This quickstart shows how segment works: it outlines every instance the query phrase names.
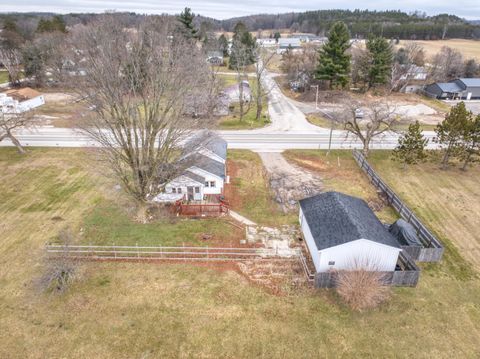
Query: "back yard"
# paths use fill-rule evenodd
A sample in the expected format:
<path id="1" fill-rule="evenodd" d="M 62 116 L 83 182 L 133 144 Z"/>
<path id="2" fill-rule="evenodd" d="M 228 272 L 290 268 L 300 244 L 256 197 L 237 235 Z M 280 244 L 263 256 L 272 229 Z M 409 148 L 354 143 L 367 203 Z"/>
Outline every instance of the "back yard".
<path id="1" fill-rule="evenodd" d="M 92 166 L 91 155 L 81 150 L 31 149 L 26 157 L 20 157 L 11 148 L 1 148 L 0 153 L 0 224 L 2 245 L 0 251 L 0 358 L 34 358 L 85 357 L 119 358 L 192 357 L 264 357 L 308 358 L 315 357 L 409 357 L 424 358 L 479 357 L 478 340 L 480 333 L 480 280 L 467 269 L 469 276 L 450 270 L 442 264 L 429 266 L 423 273 L 418 287 L 396 289 L 391 301 L 376 310 L 358 314 L 341 305 L 332 291 L 302 289 L 277 295 L 251 283 L 231 267 L 212 268 L 187 264 L 86 263 L 77 282 L 63 295 L 41 292 L 35 284 L 46 266 L 42 259 L 44 243 L 55 239 L 59 230 L 68 224 L 79 237 L 120 241 L 130 238 L 148 243 L 155 237 L 167 244 L 186 240 L 198 244 L 197 231 L 212 231 L 220 237 L 234 233 L 221 223 L 182 224 L 178 230 L 175 223 L 157 223 L 144 227 L 134 223 L 128 216 L 128 207 L 111 182 Z M 268 189 L 249 163 L 259 163 L 249 151 L 232 152 L 231 161 L 238 161 L 237 170 L 242 176 L 250 173 L 251 178 L 233 179 L 237 191 L 252 192 L 241 203 L 233 204 L 257 221 L 275 217 L 277 212 L 270 205 Z M 358 183 L 354 192 L 374 197 L 363 177 L 351 167 L 348 183 Z M 344 184 L 339 170 L 325 183 L 340 189 Z M 317 166 L 312 154 L 311 166 Z M 340 160 L 348 170 L 347 160 Z M 417 203 L 423 207 L 424 196 Z"/>

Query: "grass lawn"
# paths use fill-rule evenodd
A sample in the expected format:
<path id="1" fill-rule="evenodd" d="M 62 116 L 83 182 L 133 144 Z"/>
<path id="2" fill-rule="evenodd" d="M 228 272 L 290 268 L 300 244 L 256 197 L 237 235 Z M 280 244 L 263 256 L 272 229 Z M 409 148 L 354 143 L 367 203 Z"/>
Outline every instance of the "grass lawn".
<path id="1" fill-rule="evenodd" d="M 315 113 L 310 114 L 306 115 L 306 119 L 312 124 L 323 128 L 331 128 L 332 126 L 332 121 L 319 114 Z M 333 122 L 333 129 L 341 129 L 341 125 L 335 122 Z"/>
<path id="2" fill-rule="evenodd" d="M 379 151 L 374 151 L 369 160 L 381 176 L 433 231 L 449 250 L 448 252 L 454 257 L 447 256 L 447 260 L 452 260 L 451 266 L 455 266 L 456 256 L 456 249 L 471 263 L 478 269 L 480 268 L 480 235 L 478 229 L 480 225 L 480 188 L 479 183 L 480 169 L 478 165 L 464 172 L 457 168 L 452 168 L 446 171 L 440 169 L 439 161 L 432 161 L 403 170 L 402 165 L 390 160 L 389 152 Z"/>
<path id="3" fill-rule="evenodd" d="M 234 247 L 238 245 L 237 239 L 244 233 L 222 219 L 205 219 L 199 220 L 183 218 L 167 220 L 161 220 L 146 224 L 137 223 L 133 220 L 115 204 L 108 202 L 92 209 L 85 217 L 83 224 L 84 233 L 81 239 L 82 243 L 96 245 L 127 245 L 150 246 L 180 246 L 185 245 L 200 246 L 220 244 Z M 204 233 L 213 236 L 207 242 L 201 238 Z M 230 243 L 224 243 L 227 238 L 231 239 Z"/>
<path id="4" fill-rule="evenodd" d="M 245 150 L 229 150 L 228 155 L 227 170 L 232 182 L 226 189 L 226 196 L 230 203 L 233 209 L 258 224 L 275 226 L 276 225 L 296 223 L 298 222 L 296 214 L 291 214 L 285 215 L 281 210 L 278 204 L 274 202 L 268 179 L 259 155 L 253 152 Z"/>
<path id="5" fill-rule="evenodd" d="M 86 235 L 95 229 L 95 235 L 109 236 L 103 226 L 122 237 L 121 228 L 138 234 L 123 223 L 125 218 L 109 210 L 105 198 L 117 197 L 110 180 L 96 172 L 82 150 L 62 149 L 33 149 L 23 158 L 12 149 L 1 148 L 0 153 L 0 223 L 2 244 L 0 251 L 0 358 L 136 358 L 219 357 L 250 358 L 301 358 L 324 357 L 361 358 L 371 357 L 386 358 L 474 358 L 480 356 L 480 282 L 477 278 L 460 276 L 456 272 L 442 271 L 442 265 L 433 265 L 423 272 L 418 288 L 396 288 L 391 301 L 376 310 L 363 313 L 354 313 L 338 303 L 333 291 L 300 290 L 294 294 L 278 296 L 252 284 L 232 269 L 216 270 L 205 266 L 187 264 L 85 263 L 79 280 L 63 295 L 40 292 L 33 283 L 44 269 L 43 248 L 67 224 L 78 230 L 84 225 Z M 248 166 L 252 161 L 252 155 L 245 151 L 232 157 Z M 96 222 L 96 210 L 107 212 L 100 217 L 113 217 Z M 260 189 L 260 185 L 250 186 L 252 192 Z"/>
<path id="6" fill-rule="evenodd" d="M 0 71 L 0 84 L 2 84 L 8 82 L 9 80 L 8 72 L 6 71 Z"/>
<path id="7" fill-rule="evenodd" d="M 370 185 L 368 179 L 364 176 L 362 171 L 358 167 L 349 151 L 335 150 L 331 151 L 327 157 L 327 151 L 311 150 L 289 150 L 284 152 L 285 158 L 295 164 L 317 173 L 322 180 L 326 191 L 337 191 L 362 198 L 374 208 L 379 218 L 387 222 L 391 222 L 398 218 L 395 212 L 391 207 L 382 205 L 374 187 Z"/>
<path id="8" fill-rule="evenodd" d="M 255 103 L 251 104 L 249 109 L 244 115 L 242 120 L 240 120 L 239 115 L 239 104 L 235 102 L 233 111 L 227 116 L 223 117 L 219 120 L 218 127 L 221 130 L 231 130 L 252 129 L 264 127 L 270 123 L 268 112 L 268 106 L 266 100 L 264 104 L 263 114 L 262 118 L 259 120 L 256 119 L 256 111 L 257 107 Z M 248 104 L 245 104 L 245 108 L 247 108 Z"/>

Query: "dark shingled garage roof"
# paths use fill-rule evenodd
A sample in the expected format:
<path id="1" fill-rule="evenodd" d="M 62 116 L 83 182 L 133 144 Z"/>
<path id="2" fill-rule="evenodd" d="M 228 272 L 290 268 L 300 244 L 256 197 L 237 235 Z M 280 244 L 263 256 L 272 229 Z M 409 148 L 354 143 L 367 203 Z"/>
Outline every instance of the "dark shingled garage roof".
<path id="1" fill-rule="evenodd" d="M 389 246 L 400 248 L 400 245 L 379 220 L 364 200 L 336 192 L 326 192 L 300 201 L 300 206 L 305 217 L 318 250 L 325 249 L 360 239 L 366 239 Z"/>

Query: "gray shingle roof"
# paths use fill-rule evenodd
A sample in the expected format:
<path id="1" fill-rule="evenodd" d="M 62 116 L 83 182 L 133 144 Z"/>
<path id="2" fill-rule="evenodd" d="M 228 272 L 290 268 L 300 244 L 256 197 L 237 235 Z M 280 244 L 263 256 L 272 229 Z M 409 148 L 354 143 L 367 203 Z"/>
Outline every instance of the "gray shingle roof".
<path id="1" fill-rule="evenodd" d="M 454 93 L 463 91 L 463 89 L 459 87 L 459 85 L 453 82 L 449 82 L 451 83 L 437 83 L 437 85 L 443 92 Z"/>
<path id="2" fill-rule="evenodd" d="M 468 87 L 480 87 L 480 78 L 459 78 L 458 80 L 462 82 Z"/>
<path id="3" fill-rule="evenodd" d="M 202 154 L 193 154 L 190 159 L 192 165 L 215 175 L 222 178 L 225 178 L 225 164 L 215 160 Z"/>
<path id="4" fill-rule="evenodd" d="M 183 175 L 203 185 L 205 182 L 205 178 L 188 170 L 184 172 Z"/>
<path id="5" fill-rule="evenodd" d="M 400 245 L 395 238 L 391 235 L 369 207 L 366 202 L 361 199 L 336 192 L 327 192 L 301 200 L 300 205 L 309 227 L 318 250 L 325 249 L 360 239 L 366 239 L 393 247 L 400 248 Z"/>
<path id="6" fill-rule="evenodd" d="M 227 156 L 227 142 L 222 138 L 215 133 L 211 131 L 207 131 L 205 130 L 192 137 L 186 144 L 186 148 L 190 150 L 195 149 L 200 146 L 205 148 L 219 156 L 225 160 Z"/>

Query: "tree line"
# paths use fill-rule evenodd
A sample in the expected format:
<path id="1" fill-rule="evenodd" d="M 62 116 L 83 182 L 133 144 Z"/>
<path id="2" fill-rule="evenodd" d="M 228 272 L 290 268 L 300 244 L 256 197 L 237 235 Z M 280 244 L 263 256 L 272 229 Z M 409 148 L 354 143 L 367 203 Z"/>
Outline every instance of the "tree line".
<path id="1" fill-rule="evenodd" d="M 468 22 L 456 16 L 445 14 L 434 16 L 428 16 L 424 13 L 416 12 L 409 14 L 399 11 L 342 10 L 319 10 L 300 13 L 290 13 L 274 15 L 268 14 L 254 15 L 220 21 L 216 21 L 215 25 L 218 30 L 232 31 L 237 22 L 241 21 L 253 31 L 264 29 L 289 29 L 296 32 L 307 32 L 319 35 L 325 35 L 336 21 L 341 21 L 345 23 L 354 38 L 366 38 L 371 35 L 380 36 L 390 38 L 428 40 L 451 38 L 480 38 L 480 26 Z"/>
<path id="2" fill-rule="evenodd" d="M 445 46 L 431 59 L 427 59 L 424 49 L 418 43 L 410 42 L 400 48 L 394 46 L 398 41 L 388 39 L 384 37 L 371 34 L 364 43 L 352 43 L 350 33 L 346 24 L 342 22 L 335 22 L 328 33 L 327 41 L 317 51 L 314 47 L 306 45 L 299 51 L 288 50 L 283 55 L 283 69 L 290 81 L 295 82 L 301 82 L 303 88 L 307 89 L 312 82 L 319 81 L 331 89 L 343 89 L 349 86 L 365 91 L 380 86 L 391 91 L 400 91 L 420 70 L 426 77 L 426 81 L 446 82 L 459 77 L 471 78 L 480 76 L 480 64 L 475 58 L 465 58 L 458 50 Z"/>

